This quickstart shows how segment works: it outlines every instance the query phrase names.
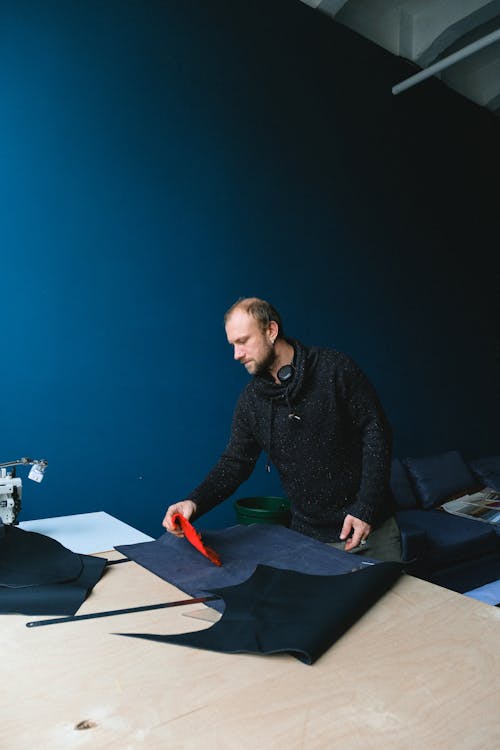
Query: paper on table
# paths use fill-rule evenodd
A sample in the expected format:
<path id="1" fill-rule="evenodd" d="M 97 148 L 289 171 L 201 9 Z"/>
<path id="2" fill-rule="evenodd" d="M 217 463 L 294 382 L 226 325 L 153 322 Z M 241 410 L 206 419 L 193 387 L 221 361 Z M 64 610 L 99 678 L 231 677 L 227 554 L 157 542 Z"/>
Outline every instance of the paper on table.
<path id="1" fill-rule="evenodd" d="M 55 539 L 72 551 L 84 554 L 91 554 L 111 550 L 117 545 L 150 542 L 153 538 L 103 511 L 26 521 L 19 523 L 19 527 L 28 531 L 34 531 Z"/>

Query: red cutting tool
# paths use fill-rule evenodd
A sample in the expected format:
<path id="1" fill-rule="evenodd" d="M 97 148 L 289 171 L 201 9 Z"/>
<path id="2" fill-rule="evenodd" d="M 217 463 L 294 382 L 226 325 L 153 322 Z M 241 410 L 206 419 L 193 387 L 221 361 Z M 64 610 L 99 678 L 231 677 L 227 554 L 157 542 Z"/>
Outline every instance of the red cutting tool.
<path id="1" fill-rule="evenodd" d="M 186 538 L 193 546 L 213 563 L 218 566 L 222 565 L 219 555 L 212 549 L 203 544 L 201 536 L 186 518 L 181 513 L 177 513 L 172 516 L 172 521 L 180 526 Z"/>

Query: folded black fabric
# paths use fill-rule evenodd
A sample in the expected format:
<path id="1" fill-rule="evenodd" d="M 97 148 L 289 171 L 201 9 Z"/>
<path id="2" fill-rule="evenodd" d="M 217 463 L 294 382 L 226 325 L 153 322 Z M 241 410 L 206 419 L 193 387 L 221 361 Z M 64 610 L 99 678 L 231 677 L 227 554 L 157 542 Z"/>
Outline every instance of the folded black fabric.
<path id="1" fill-rule="evenodd" d="M 83 565 L 78 555 L 66 548 L 57 541 L 39 533 L 25 531 L 14 526 L 4 526 L 4 534 L 0 541 L 0 586 L 19 587 L 62 582 L 74 580 L 81 574 Z"/>
<path id="2" fill-rule="evenodd" d="M 251 577 L 241 585 L 213 589 L 209 592 L 223 597 L 226 605 L 224 613 L 219 622 L 206 630 L 176 635 L 118 634 L 161 642 L 227 653 L 256 653 L 269 654 L 288 652 L 306 664 L 312 664 L 390 588 L 402 572 L 402 565 L 394 562 L 383 562 L 354 572 L 335 576 L 306 574 L 259 565 Z"/>
<path id="3" fill-rule="evenodd" d="M 333 548 L 323 543 L 279 525 L 267 524 L 237 525 L 223 530 L 202 532 L 203 542 L 215 550 L 222 560 L 222 567 L 217 567 L 201 554 L 186 540 L 167 533 L 155 541 L 115 547 L 118 551 L 183 591 L 194 597 L 204 596 L 215 587 L 219 588 L 235 585 L 247 580 L 259 564 L 281 569 L 319 575 L 347 573 L 368 565 L 372 566 L 375 562 Z M 224 601 L 209 602 L 211 607 L 221 612 L 224 608 Z"/>
<path id="4" fill-rule="evenodd" d="M 0 613 L 15 613 L 31 615 L 74 615 L 91 590 L 101 577 L 107 560 L 74 553 L 55 540 L 38 533 L 25 531 L 15 526 L 0 526 Z"/>

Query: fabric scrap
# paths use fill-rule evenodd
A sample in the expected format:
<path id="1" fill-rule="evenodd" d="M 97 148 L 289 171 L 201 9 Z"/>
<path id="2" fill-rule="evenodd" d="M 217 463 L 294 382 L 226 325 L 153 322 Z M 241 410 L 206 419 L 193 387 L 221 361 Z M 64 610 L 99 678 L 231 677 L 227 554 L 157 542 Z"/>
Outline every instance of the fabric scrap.
<path id="1" fill-rule="evenodd" d="M 107 561 L 106 559 L 77 554 L 66 548 L 57 541 L 41 534 L 25 531 L 14 526 L 2 525 L 0 529 L 0 614 L 13 613 L 31 615 L 74 615 L 101 577 Z"/>
<path id="2" fill-rule="evenodd" d="M 210 593 L 223 597 L 226 606 L 220 622 L 205 630 L 181 634 L 168 635 L 117 633 L 125 636 L 225 653 L 259 653 L 264 654 L 289 653 L 305 664 L 312 664 L 334 644 L 365 612 L 383 596 L 401 574 L 403 565 L 393 562 L 383 562 L 354 572 L 335 576 L 306 574 L 259 565 L 248 580 L 236 586 L 213 589 Z"/>
<path id="3" fill-rule="evenodd" d="M 6 525 L 0 544 L 0 586 L 19 587 L 62 582 L 73 580 L 81 574 L 83 565 L 78 555 L 71 551 L 55 540 L 39 533 L 25 531 L 14 526 Z"/>
<path id="4" fill-rule="evenodd" d="M 377 562 L 354 556 L 282 526 L 270 524 L 235 525 L 222 530 L 203 532 L 203 537 L 207 544 L 216 549 L 224 563 L 222 567 L 209 566 L 203 558 L 180 538 L 168 533 L 154 541 L 115 547 L 119 552 L 175 586 L 187 594 L 196 598 L 207 595 L 214 587 L 220 588 L 239 584 L 250 577 L 258 564 L 268 565 L 275 568 L 317 575 L 347 573 Z M 224 609 L 224 601 L 215 601 L 208 604 L 221 613 Z"/>

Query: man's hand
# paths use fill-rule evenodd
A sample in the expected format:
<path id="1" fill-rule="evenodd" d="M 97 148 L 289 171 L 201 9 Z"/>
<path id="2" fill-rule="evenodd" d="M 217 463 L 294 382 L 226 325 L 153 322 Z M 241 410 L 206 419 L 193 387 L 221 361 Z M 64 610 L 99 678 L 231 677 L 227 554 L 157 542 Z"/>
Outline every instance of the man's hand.
<path id="1" fill-rule="evenodd" d="M 174 504 L 168 507 L 167 511 L 163 520 L 162 524 L 168 532 L 172 533 L 177 536 L 182 537 L 185 536 L 180 527 L 172 522 L 172 516 L 177 513 L 181 513 L 188 521 L 196 511 L 197 507 L 193 501 L 189 500 L 185 500 Z"/>
<path id="2" fill-rule="evenodd" d="M 348 552 L 357 547 L 367 539 L 371 531 L 371 526 L 367 523 L 349 514 L 346 515 L 340 536 L 341 541 L 346 540 L 344 550 Z"/>

